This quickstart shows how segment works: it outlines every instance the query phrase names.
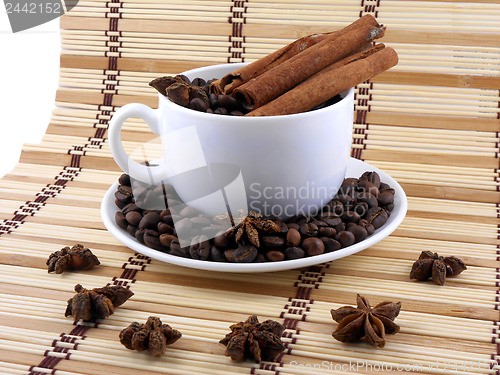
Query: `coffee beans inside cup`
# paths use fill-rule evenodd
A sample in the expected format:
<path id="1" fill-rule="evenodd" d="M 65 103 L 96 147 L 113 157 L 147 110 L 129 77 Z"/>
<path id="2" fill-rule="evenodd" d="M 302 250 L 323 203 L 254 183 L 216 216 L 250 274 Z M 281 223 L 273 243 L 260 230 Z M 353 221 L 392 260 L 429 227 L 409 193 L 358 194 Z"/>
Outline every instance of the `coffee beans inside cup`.
<path id="1" fill-rule="evenodd" d="M 115 194 L 115 204 L 120 210 L 115 213 L 115 223 L 139 242 L 153 249 L 173 255 L 207 261 L 243 263 L 256 262 L 271 262 L 298 259 L 336 251 L 364 240 L 385 224 L 394 208 L 395 190 L 381 181 L 377 172 L 367 171 L 358 178 L 346 178 L 334 198 L 315 216 L 297 215 L 286 220 L 276 217 L 264 218 L 256 212 L 250 212 L 248 216 L 239 220 L 236 227 L 228 231 L 218 217 L 210 218 L 190 206 L 181 206 L 181 200 L 171 185 L 145 186 L 135 182 L 133 190 L 130 177 L 124 173 L 119 179 L 119 184 Z M 181 247 L 178 233 L 189 234 L 192 239 L 190 246 Z M 238 231 L 245 224 L 245 230 Z"/>

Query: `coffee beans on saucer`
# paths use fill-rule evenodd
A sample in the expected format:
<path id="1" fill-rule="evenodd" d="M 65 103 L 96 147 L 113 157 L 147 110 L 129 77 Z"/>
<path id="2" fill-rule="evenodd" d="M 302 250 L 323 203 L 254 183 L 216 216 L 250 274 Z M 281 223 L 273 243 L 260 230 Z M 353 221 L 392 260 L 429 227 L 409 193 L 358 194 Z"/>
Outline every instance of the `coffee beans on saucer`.
<path id="1" fill-rule="evenodd" d="M 212 218 L 206 216 L 192 207 L 180 204 L 181 200 L 171 185 L 151 186 L 144 186 L 135 182 L 132 190 L 130 177 L 124 173 L 119 179 L 119 184 L 115 194 L 115 204 L 120 210 L 115 213 L 116 224 L 139 242 L 153 249 L 177 256 L 209 261 L 242 263 L 259 262 L 274 262 L 314 256 L 339 250 L 364 240 L 385 224 L 394 208 L 395 190 L 381 181 L 377 172 L 367 171 L 358 178 L 346 178 L 334 198 L 314 216 L 297 215 L 286 220 L 276 217 L 264 218 L 256 212 L 250 212 L 248 216 L 240 221 L 238 226 L 228 231 L 218 217 Z M 190 244 L 181 246 L 178 233 L 187 234 L 193 239 Z M 252 234 L 253 241 L 249 241 L 248 233 Z"/>

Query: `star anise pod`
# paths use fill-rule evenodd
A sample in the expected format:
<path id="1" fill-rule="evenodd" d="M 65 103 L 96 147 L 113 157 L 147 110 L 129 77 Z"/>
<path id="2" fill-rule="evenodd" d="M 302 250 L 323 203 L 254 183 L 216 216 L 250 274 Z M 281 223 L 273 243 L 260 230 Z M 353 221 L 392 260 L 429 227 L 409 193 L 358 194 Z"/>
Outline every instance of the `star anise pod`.
<path id="1" fill-rule="evenodd" d="M 410 278 L 420 281 L 426 280 L 431 276 L 434 283 L 440 285 L 444 285 L 446 277 L 458 275 L 468 268 L 466 266 L 462 260 L 454 256 L 444 257 L 430 251 L 422 251 L 418 260 L 414 262 L 410 274 Z"/>
<path id="2" fill-rule="evenodd" d="M 244 322 L 237 323 L 230 326 L 231 332 L 226 335 L 224 339 L 220 340 L 220 343 L 226 346 L 226 355 L 231 357 L 232 360 L 239 361 L 246 359 L 252 359 L 259 363 L 262 360 L 267 361 L 271 361 L 275 359 L 278 354 L 282 352 L 285 348 L 281 340 L 281 335 L 286 328 L 278 322 L 271 320 L 266 320 L 260 324 L 256 315 L 252 315 Z"/>
<path id="3" fill-rule="evenodd" d="M 47 260 L 48 272 L 54 272 L 59 275 L 67 269 L 71 269 L 88 270 L 95 266 L 100 264 L 98 258 L 87 248 L 81 244 L 77 244 L 72 247 L 67 246 L 51 254 Z"/>
<path id="4" fill-rule="evenodd" d="M 151 355 L 156 356 L 160 356 L 165 353 L 167 346 L 174 343 L 182 336 L 181 332 L 172 328 L 167 324 L 163 324 L 159 317 L 150 316 L 144 325 L 137 322 L 133 322 L 126 328 L 121 331 L 119 337 L 122 344 L 129 349 L 141 351 L 148 349 Z"/>
<path id="5" fill-rule="evenodd" d="M 121 286 L 107 286 L 100 288 L 95 288 L 91 290 L 85 289 L 81 284 L 76 284 L 74 290 L 78 293 L 70 299 L 69 298 L 65 316 L 73 316 L 74 320 L 77 321 L 81 319 L 86 320 L 90 320 L 96 318 L 105 318 L 114 313 L 114 308 L 120 306 L 134 294 L 128 289 Z"/>
<path id="6" fill-rule="evenodd" d="M 260 246 L 259 234 L 259 230 L 265 232 L 279 232 L 279 227 L 274 221 L 270 220 L 263 220 L 263 216 L 253 211 L 250 211 L 243 221 L 236 226 L 231 229 L 227 234 L 231 236 L 234 235 L 236 242 L 240 242 L 245 234 L 250 243 L 258 247 Z"/>
<path id="7" fill-rule="evenodd" d="M 401 302 L 396 303 L 390 302 L 382 302 L 372 308 L 366 298 L 357 294 L 357 307 L 346 306 L 331 310 L 332 318 L 339 323 L 336 330 L 331 334 L 334 338 L 342 342 L 353 342 L 363 340 L 374 346 L 381 347 L 385 346 L 385 340 L 386 334 L 394 334 L 398 332 L 400 328 L 393 320 L 398 316 L 401 306 Z"/>

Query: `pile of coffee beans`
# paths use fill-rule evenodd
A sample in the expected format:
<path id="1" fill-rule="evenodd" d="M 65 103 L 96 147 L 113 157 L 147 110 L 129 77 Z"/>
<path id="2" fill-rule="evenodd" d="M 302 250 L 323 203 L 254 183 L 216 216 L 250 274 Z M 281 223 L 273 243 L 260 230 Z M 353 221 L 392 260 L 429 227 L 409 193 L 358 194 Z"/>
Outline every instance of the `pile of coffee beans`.
<path id="1" fill-rule="evenodd" d="M 175 103 L 194 110 L 202 112 L 224 115 L 239 116 L 245 115 L 248 111 L 242 104 L 242 103 L 230 95 L 211 93 L 210 84 L 216 80 L 215 78 L 207 81 L 202 78 L 196 78 L 191 81 L 186 75 L 178 75 L 174 77 L 162 77 L 151 82 L 150 85 L 154 87 Z M 313 110 L 319 109 L 334 104 L 342 99 L 341 95 L 337 95 L 312 109 Z"/>
<path id="2" fill-rule="evenodd" d="M 208 218 L 192 207 L 183 205 L 172 186 L 164 185 L 153 187 L 135 185 L 132 190 L 130 177 L 124 173 L 119 179 L 119 185 L 115 194 L 115 203 L 120 210 L 115 214 L 115 220 L 118 226 L 125 230 L 139 242 L 153 249 L 177 256 L 209 261 L 242 263 L 255 262 L 270 262 L 297 259 L 336 251 L 364 240 L 385 224 L 394 207 L 394 189 L 381 181 L 378 173 L 368 171 L 358 178 L 346 178 L 336 196 L 315 216 L 298 215 L 284 221 L 278 217 L 262 218 L 274 222 L 280 230 L 272 232 L 259 231 L 259 247 L 245 240 L 236 242 L 234 234 L 229 233 L 220 218 Z M 178 233 L 191 233 L 192 242 L 190 246 L 180 247 Z M 174 208 L 183 207 L 179 210 Z"/>

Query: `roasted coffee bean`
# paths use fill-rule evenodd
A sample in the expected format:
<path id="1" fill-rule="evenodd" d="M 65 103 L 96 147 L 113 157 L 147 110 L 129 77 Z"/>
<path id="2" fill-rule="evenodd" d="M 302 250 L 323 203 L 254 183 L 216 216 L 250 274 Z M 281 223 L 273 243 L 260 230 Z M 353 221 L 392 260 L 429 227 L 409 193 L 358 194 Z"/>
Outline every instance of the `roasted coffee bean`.
<path id="1" fill-rule="evenodd" d="M 332 238 L 326 237 L 321 237 L 320 239 L 323 243 L 325 248 L 324 252 L 327 253 L 338 250 L 341 248 L 341 244 L 336 240 Z"/>
<path id="2" fill-rule="evenodd" d="M 119 201 L 118 199 L 115 199 L 115 204 L 119 209 L 123 209 L 127 204 L 127 203 Z"/>
<path id="3" fill-rule="evenodd" d="M 214 114 L 225 115 L 229 114 L 228 113 L 227 109 L 223 107 L 219 107 L 215 109 L 214 110 Z"/>
<path id="4" fill-rule="evenodd" d="M 159 239 L 159 235 L 157 231 L 147 229 L 144 234 L 144 241 L 147 246 L 153 249 L 158 250 L 162 250 L 162 247 Z"/>
<path id="5" fill-rule="evenodd" d="M 254 263 L 263 263 L 268 261 L 266 257 L 262 253 L 258 253 L 256 259 L 255 257 Z"/>
<path id="6" fill-rule="evenodd" d="M 360 216 L 357 212 L 353 211 L 345 211 L 341 217 L 342 221 L 346 222 L 344 223 L 353 222 L 357 222 L 360 220 Z"/>
<path id="7" fill-rule="evenodd" d="M 344 211 L 344 204 L 339 201 L 335 199 L 335 200 L 330 201 L 324 208 L 323 213 L 319 216 L 328 215 L 329 213 L 333 213 L 337 215 L 341 215 Z"/>
<path id="8" fill-rule="evenodd" d="M 235 253 L 236 249 L 229 249 L 224 251 L 224 257 L 225 257 L 227 261 L 231 262 L 235 262 Z"/>
<path id="9" fill-rule="evenodd" d="M 360 217 L 364 217 L 368 211 L 369 209 L 369 207 L 367 203 L 365 202 L 358 202 L 354 208 L 354 212 L 356 212 Z"/>
<path id="10" fill-rule="evenodd" d="M 233 110 L 232 112 L 231 110 L 229 114 L 233 116 L 244 116 L 244 113 L 238 110 Z"/>
<path id="11" fill-rule="evenodd" d="M 210 108 L 209 107 L 206 111 L 206 113 L 208 113 L 212 114 L 215 112 Z"/>
<path id="12" fill-rule="evenodd" d="M 367 180 L 361 180 L 358 185 L 358 191 L 362 193 L 369 193 L 375 196 L 376 197 L 378 197 L 379 191 L 378 187 L 374 184 L 371 182 Z"/>
<path id="13" fill-rule="evenodd" d="M 159 221 L 160 221 L 160 217 L 158 213 L 157 213 L 153 211 L 144 215 L 140 221 L 138 225 L 139 229 L 151 229 L 156 228 Z"/>
<path id="14" fill-rule="evenodd" d="M 167 209 L 163 209 L 160 213 L 160 219 L 162 219 L 162 221 L 164 217 L 168 215 L 171 215 L 171 212 L 169 208 L 165 208 Z"/>
<path id="15" fill-rule="evenodd" d="M 210 258 L 212 261 L 221 262 L 225 262 L 226 260 L 226 259 L 223 254 L 223 252 L 216 247 L 212 245 L 211 249 L 211 253 Z"/>
<path id="16" fill-rule="evenodd" d="M 126 219 L 128 223 L 134 226 L 138 226 L 143 217 L 142 214 L 137 211 L 129 211 L 125 216 Z M 143 228 L 142 228 L 140 229 L 145 229 Z"/>
<path id="17" fill-rule="evenodd" d="M 209 258 L 211 252 L 210 245 L 207 237 L 203 235 L 193 237 L 192 243 L 190 247 L 190 254 L 191 258 L 199 260 L 205 260 Z"/>
<path id="18" fill-rule="evenodd" d="M 319 230 L 322 227 L 328 227 L 328 224 L 325 222 L 321 220 L 315 220 L 311 222 L 316 225 L 318 228 Z"/>
<path id="19" fill-rule="evenodd" d="M 209 218 L 202 216 L 197 216 L 190 219 L 193 227 L 200 229 L 208 227 L 212 226 L 211 225 L 211 221 Z"/>
<path id="20" fill-rule="evenodd" d="M 120 192 L 122 194 L 127 196 L 128 197 L 132 197 L 132 188 L 131 186 L 119 185 L 118 188 L 118 192 Z"/>
<path id="21" fill-rule="evenodd" d="M 315 237 L 311 237 L 304 240 L 302 246 L 304 250 L 309 256 L 313 256 L 318 255 L 324 253 L 325 249 L 325 247 L 323 243 L 319 238 Z"/>
<path id="22" fill-rule="evenodd" d="M 294 228 L 290 228 L 288 231 L 286 238 L 286 245 L 290 247 L 298 247 L 301 241 L 301 236 L 298 230 Z"/>
<path id="23" fill-rule="evenodd" d="M 372 224 L 367 221 L 369 220 L 363 219 L 361 221 L 360 219 L 359 225 L 366 229 L 368 235 L 372 235 L 374 233 L 375 229 Z"/>
<path id="24" fill-rule="evenodd" d="M 192 85 L 195 86 L 202 86 L 206 85 L 206 81 L 202 78 L 196 77 L 191 82 Z"/>
<path id="25" fill-rule="evenodd" d="M 275 250 L 271 250 L 271 251 L 266 252 L 266 258 L 271 261 L 275 262 L 278 261 L 282 261 L 285 259 L 285 255 L 283 252 Z"/>
<path id="26" fill-rule="evenodd" d="M 126 230 L 128 226 L 128 223 L 125 217 L 126 216 L 122 214 L 124 213 L 118 211 L 118 212 L 115 213 L 115 221 L 117 225 L 121 228 Z"/>
<path id="27" fill-rule="evenodd" d="M 226 232 L 222 232 L 224 233 L 217 234 L 215 238 L 214 239 L 214 244 L 217 248 L 222 249 L 226 249 L 230 246 L 231 240 L 229 236 L 228 236 Z"/>
<path id="28" fill-rule="evenodd" d="M 131 201 L 132 197 L 133 196 L 129 195 L 123 193 L 119 191 L 116 191 L 114 194 L 115 198 L 119 201 L 126 203 L 128 203 Z"/>
<path id="29" fill-rule="evenodd" d="M 171 226 L 174 226 L 174 221 L 172 215 L 166 215 L 162 217 L 161 220 L 165 223 Z"/>
<path id="30" fill-rule="evenodd" d="M 371 223 L 374 227 L 376 229 L 377 229 L 384 225 L 388 218 L 388 215 L 386 211 L 380 207 L 376 207 L 378 208 L 373 208 L 368 211 L 366 218 L 370 224 Z"/>
<path id="31" fill-rule="evenodd" d="M 334 227 L 337 232 L 337 234 L 340 233 L 340 232 L 345 230 L 345 226 L 344 222 L 341 222 L 341 223 Z"/>
<path id="32" fill-rule="evenodd" d="M 380 184 L 379 190 L 381 190 L 386 189 L 391 187 L 387 184 L 382 182 Z"/>
<path id="33" fill-rule="evenodd" d="M 378 206 L 378 202 L 376 197 L 372 194 L 368 192 L 364 191 L 360 192 L 359 192 L 357 196 L 358 203 L 361 202 L 368 203 L 366 204 L 370 207 L 368 208 L 376 207 Z"/>
<path id="34" fill-rule="evenodd" d="M 208 109 L 208 105 L 202 99 L 198 98 L 193 98 L 195 99 L 190 100 L 188 107 L 189 108 L 197 111 L 204 112 Z"/>
<path id="35" fill-rule="evenodd" d="M 161 234 L 159 237 L 160 242 L 163 246 L 168 247 L 170 246 L 173 241 L 178 242 L 178 238 L 172 234 L 170 234 L 164 233 L 166 234 Z"/>
<path id="36" fill-rule="evenodd" d="M 141 210 L 135 203 L 130 203 L 126 205 L 122 208 L 122 210 L 123 214 L 125 215 L 130 212 L 133 211 L 137 211 L 142 212 L 142 208 Z"/>
<path id="37" fill-rule="evenodd" d="M 119 178 L 119 184 L 125 186 L 131 186 L 131 180 L 129 175 L 127 174 L 122 174 Z"/>
<path id="38" fill-rule="evenodd" d="M 392 202 L 388 204 L 384 207 L 388 212 L 392 212 L 392 211 L 394 208 L 394 203 Z"/>
<path id="39" fill-rule="evenodd" d="M 358 184 L 358 180 L 355 178 L 346 178 L 343 182 L 339 190 L 339 194 L 341 194 L 352 195 L 356 190 Z"/>
<path id="40" fill-rule="evenodd" d="M 354 234 L 348 231 L 341 231 L 338 235 L 338 239 L 337 239 L 343 248 L 346 247 L 353 245 L 355 242 L 355 238 Z"/>
<path id="41" fill-rule="evenodd" d="M 285 239 L 281 237 L 277 236 L 263 236 L 261 242 L 261 244 L 264 248 L 269 249 L 277 249 L 281 248 L 285 246 Z"/>
<path id="42" fill-rule="evenodd" d="M 175 76 L 177 77 L 188 83 L 191 83 L 190 79 L 186 76 L 182 74 L 179 74 Z"/>
<path id="43" fill-rule="evenodd" d="M 220 94 L 219 96 L 218 94 L 218 102 L 220 106 L 225 108 L 229 111 L 239 109 L 240 107 L 240 103 L 236 99 L 229 95 Z"/>
<path id="44" fill-rule="evenodd" d="M 318 228 L 315 224 L 311 223 L 304 223 L 300 225 L 300 229 L 299 231 L 301 235 L 301 236 L 306 238 L 308 237 L 312 237 L 316 236 L 318 232 Z"/>
<path id="45" fill-rule="evenodd" d="M 144 235 L 146 230 L 144 229 L 137 229 L 137 227 L 130 226 L 128 227 L 132 229 L 128 229 L 126 230 L 130 233 L 133 231 L 135 231 L 135 237 L 139 243 L 144 244 Z"/>
<path id="46" fill-rule="evenodd" d="M 178 234 L 184 235 L 190 232 L 192 228 L 192 223 L 189 218 L 184 218 L 180 220 L 176 220 L 175 225 L 175 229 Z"/>
<path id="47" fill-rule="evenodd" d="M 335 237 L 337 232 L 336 231 L 334 228 L 330 227 L 321 227 L 323 228 L 319 228 L 318 235 L 322 237 L 326 237 L 333 238 Z"/>
<path id="48" fill-rule="evenodd" d="M 216 94 L 213 93 L 209 95 L 209 99 L 211 108 L 217 108 L 219 106 L 218 97 Z"/>
<path id="49" fill-rule="evenodd" d="M 170 245 L 170 254 L 182 257 L 188 258 L 189 256 L 189 251 L 190 247 L 183 247 L 182 249 L 179 243 L 180 242 L 173 241 Z"/>
<path id="50" fill-rule="evenodd" d="M 179 213 L 180 216 L 184 217 L 188 217 L 190 218 L 196 216 L 200 213 L 198 210 L 191 206 L 185 206 Z"/>
<path id="51" fill-rule="evenodd" d="M 341 225 L 342 221 L 340 217 L 335 214 L 329 214 L 332 216 L 324 217 L 322 218 L 322 222 L 323 221 L 329 225 L 331 227 L 336 228 L 340 223 Z"/>
<path id="52" fill-rule="evenodd" d="M 352 195 L 345 194 L 341 194 L 336 197 L 336 200 L 343 204 L 343 205 L 345 209 L 349 209 L 351 207 L 355 204 L 355 202 Z"/>
<path id="53" fill-rule="evenodd" d="M 379 205 L 384 206 L 385 206 L 394 201 L 394 190 L 392 189 L 385 189 L 379 192 L 378 201 Z"/>
<path id="54" fill-rule="evenodd" d="M 286 224 L 289 229 L 293 229 L 292 228 L 298 231 L 300 230 L 300 226 L 298 224 L 294 223 L 288 223 Z"/>
<path id="55" fill-rule="evenodd" d="M 298 247 L 288 247 L 285 251 L 285 258 L 288 260 L 299 259 L 304 257 L 305 255 L 305 253 L 303 249 Z"/>
<path id="56" fill-rule="evenodd" d="M 234 261 L 238 263 L 249 263 L 253 261 L 254 261 L 257 256 L 258 252 L 256 247 L 251 245 L 241 245 L 237 247 L 237 248 L 234 252 Z"/>
<path id="57" fill-rule="evenodd" d="M 367 238 L 368 234 L 366 229 L 359 225 L 353 225 L 349 227 L 348 230 L 350 232 L 354 235 L 355 239 L 355 243 L 362 241 Z"/>
<path id="58" fill-rule="evenodd" d="M 175 229 L 171 226 L 165 223 L 160 221 L 157 225 L 157 231 L 161 234 L 173 234 L 174 230 Z"/>
<path id="59" fill-rule="evenodd" d="M 378 188 L 380 187 L 380 182 L 381 184 L 380 177 L 377 172 L 371 171 L 365 171 L 360 178 L 360 181 L 365 180 L 367 180 L 372 183 Z"/>

